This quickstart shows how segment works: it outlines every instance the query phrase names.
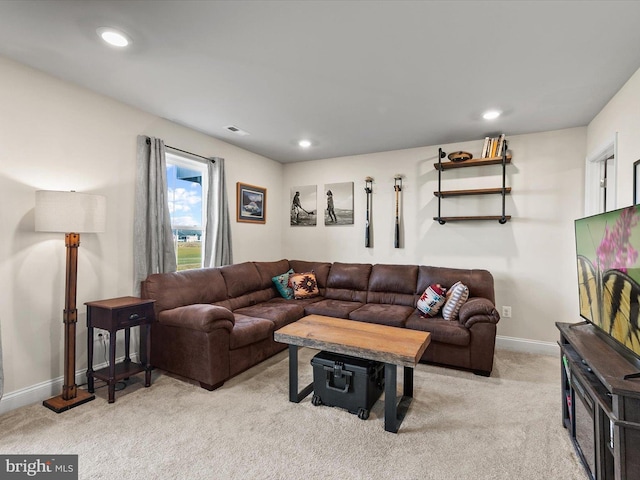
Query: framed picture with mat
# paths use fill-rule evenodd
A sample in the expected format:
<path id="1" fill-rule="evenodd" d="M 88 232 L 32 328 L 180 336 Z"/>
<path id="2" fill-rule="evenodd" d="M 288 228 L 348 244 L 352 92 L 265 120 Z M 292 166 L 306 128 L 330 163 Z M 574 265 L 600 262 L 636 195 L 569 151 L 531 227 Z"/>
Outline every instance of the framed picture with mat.
<path id="1" fill-rule="evenodd" d="M 258 223 L 262 224 L 266 223 L 266 201 L 267 189 L 262 187 L 237 182 L 237 222 L 254 223 Z"/>

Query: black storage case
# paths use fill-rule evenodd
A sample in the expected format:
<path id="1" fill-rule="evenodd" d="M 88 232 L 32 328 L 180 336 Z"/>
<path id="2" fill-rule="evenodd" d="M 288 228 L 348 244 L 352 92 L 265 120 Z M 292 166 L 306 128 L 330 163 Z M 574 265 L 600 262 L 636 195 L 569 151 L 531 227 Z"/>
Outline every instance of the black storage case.
<path id="1" fill-rule="evenodd" d="M 313 368 L 313 379 L 314 394 L 312 398 L 312 405 L 323 405 L 342 407 L 362 419 L 367 419 L 371 408 L 381 395 L 384 390 L 384 363 L 338 354 L 323 351 L 314 356 L 311 361 Z"/>

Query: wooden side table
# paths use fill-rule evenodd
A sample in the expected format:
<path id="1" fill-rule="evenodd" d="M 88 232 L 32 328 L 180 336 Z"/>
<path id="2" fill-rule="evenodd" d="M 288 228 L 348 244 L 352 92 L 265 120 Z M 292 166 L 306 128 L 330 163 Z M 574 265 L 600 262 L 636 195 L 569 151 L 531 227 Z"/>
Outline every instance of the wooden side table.
<path id="1" fill-rule="evenodd" d="M 94 394 L 94 377 L 103 380 L 108 384 L 108 403 L 115 403 L 115 385 L 119 380 L 126 379 L 135 374 L 145 371 L 145 387 L 149 387 L 151 383 L 151 366 L 149 362 L 151 349 L 150 330 L 151 324 L 155 320 L 154 305 L 155 300 L 142 299 L 135 297 L 121 297 L 104 300 L 86 302 L 87 310 L 88 344 L 88 366 L 87 375 L 89 392 Z M 94 328 L 108 330 L 110 338 L 109 365 L 97 371 L 93 371 Z M 144 364 L 130 361 L 130 327 L 139 326 L 146 329 L 146 355 L 144 355 Z M 116 332 L 121 329 L 125 329 L 125 360 L 117 365 L 115 361 L 116 349 Z"/>

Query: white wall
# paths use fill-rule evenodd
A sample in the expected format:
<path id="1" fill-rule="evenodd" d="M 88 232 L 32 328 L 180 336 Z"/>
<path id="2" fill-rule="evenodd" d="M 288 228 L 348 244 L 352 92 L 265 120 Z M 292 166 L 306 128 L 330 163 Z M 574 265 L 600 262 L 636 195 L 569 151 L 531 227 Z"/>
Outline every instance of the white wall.
<path id="1" fill-rule="evenodd" d="M 65 251 L 63 234 L 34 233 L 34 192 L 39 189 L 70 190 L 101 194 L 107 197 L 108 216 L 106 234 L 82 234 L 79 254 L 77 302 L 79 316 L 78 327 L 77 370 L 86 369 L 86 301 L 129 295 L 133 292 L 132 251 L 136 136 L 142 134 L 163 138 L 166 144 L 202 155 L 225 157 L 231 214 L 235 218 L 235 184 L 239 181 L 266 187 L 268 191 L 268 212 L 266 225 L 232 223 L 234 261 L 259 260 L 276 260 L 283 257 L 281 246 L 282 222 L 287 219 L 277 207 L 285 201 L 282 192 L 282 165 L 276 162 L 59 80 L 9 60 L 0 57 L 0 226 L 0 318 L 2 333 L 5 385 L 5 398 L 13 392 L 61 377 L 63 372 L 63 326 Z"/>
<path id="2" fill-rule="evenodd" d="M 612 140 L 617 132 L 617 205 L 618 209 L 633 204 L 633 163 L 640 158 L 640 68 L 590 123 L 587 130 L 587 150 L 588 154 L 597 152 L 599 148 Z"/>
<path id="3" fill-rule="evenodd" d="M 514 161 L 507 168 L 507 185 L 512 187 L 512 194 L 507 197 L 507 212 L 513 219 L 502 226 L 497 222 L 464 222 L 441 225 L 432 219 L 437 213 L 437 200 L 433 193 L 437 188 L 437 172 L 433 166 L 437 159 L 438 146 L 402 150 L 284 165 L 284 188 L 288 192 L 293 186 L 318 185 L 318 211 L 326 207 L 323 186 L 327 183 L 355 181 L 355 222 L 354 226 L 325 226 L 321 215 L 317 227 L 285 226 L 283 234 L 285 257 L 347 262 L 417 264 L 464 268 L 481 268 L 489 270 L 495 278 L 497 306 L 512 305 L 512 319 L 501 319 L 498 328 L 499 335 L 543 342 L 555 342 L 558 336 L 554 321 L 578 321 L 578 312 L 573 221 L 582 215 L 586 127 L 507 137 Z M 501 167 L 494 166 L 443 172 L 443 189 L 501 187 Z M 442 201 L 442 215 L 501 214 L 500 196 L 449 198 Z M 393 249 L 394 201 L 393 176 L 398 173 L 405 175 L 403 186 L 403 228 L 405 235 L 404 249 Z M 366 204 L 364 181 L 365 176 L 374 176 L 373 198 L 374 248 L 364 248 L 364 227 Z M 482 141 L 442 145 L 447 153 L 461 149 L 479 155 Z M 282 208 L 288 212 L 288 201 Z"/>

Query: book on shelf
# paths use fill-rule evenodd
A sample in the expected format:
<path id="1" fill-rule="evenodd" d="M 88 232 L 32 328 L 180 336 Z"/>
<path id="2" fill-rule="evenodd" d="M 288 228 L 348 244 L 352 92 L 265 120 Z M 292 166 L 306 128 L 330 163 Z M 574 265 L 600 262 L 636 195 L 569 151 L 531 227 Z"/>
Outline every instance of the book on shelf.
<path id="1" fill-rule="evenodd" d="M 505 140 L 505 136 L 506 135 L 502 134 L 496 137 L 485 137 L 480 159 L 481 158 L 493 158 L 502 156 L 506 144 Z"/>
<path id="2" fill-rule="evenodd" d="M 481 155 L 480 159 L 481 158 L 487 158 L 490 146 L 490 137 L 485 137 L 485 138 Z"/>
<path id="3" fill-rule="evenodd" d="M 504 145 L 505 140 L 505 136 L 506 135 L 502 134 L 498 137 L 497 142 L 497 146 L 495 154 L 495 156 L 502 156 Z"/>

